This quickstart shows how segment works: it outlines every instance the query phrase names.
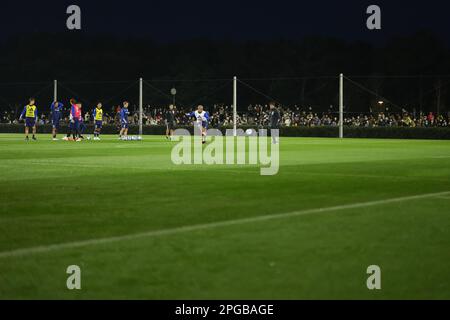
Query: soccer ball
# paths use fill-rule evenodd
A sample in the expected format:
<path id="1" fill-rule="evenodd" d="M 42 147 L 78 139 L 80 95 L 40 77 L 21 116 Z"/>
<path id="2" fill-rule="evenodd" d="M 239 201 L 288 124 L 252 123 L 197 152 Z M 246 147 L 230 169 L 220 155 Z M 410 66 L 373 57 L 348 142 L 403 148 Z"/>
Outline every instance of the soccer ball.
<path id="1" fill-rule="evenodd" d="M 246 132 L 245 132 L 247 136 L 252 136 L 254 134 L 254 130 L 252 129 L 247 129 Z"/>

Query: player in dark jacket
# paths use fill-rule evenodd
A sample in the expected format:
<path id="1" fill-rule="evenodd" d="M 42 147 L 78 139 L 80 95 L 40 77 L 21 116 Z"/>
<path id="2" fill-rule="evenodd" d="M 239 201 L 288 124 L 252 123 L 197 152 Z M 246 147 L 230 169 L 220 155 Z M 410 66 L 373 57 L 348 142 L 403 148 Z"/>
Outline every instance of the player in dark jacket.
<path id="1" fill-rule="evenodd" d="M 169 140 L 171 140 L 174 133 L 176 121 L 175 119 L 175 115 L 174 106 L 172 105 L 170 105 L 168 110 L 165 115 L 166 129 L 166 138 Z"/>
<path id="2" fill-rule="evenodd" d="M 57 101 L 56 101 L 51 104 L 51 108 L 52 128 L 52 136 L 54 141 L 58 140 L 57 138 L 57 134 L 60 128 L 60 122 L 62 118 L 62 114 L 64 105 L 61 103 Z"/>
<path id="3" fill-rule="evenodd" d="M 276 107 L 275 103 L 271 102 L 269 105 L 270 109 L 269 128 L 271 130 L 279 130 L 279 128 L 281 120 L 281 116 L 279 111 Z M 277 137 L 272 134 L 271 133 L 272 139 L 272 143 L 277 145 L 278 141 Z"/>

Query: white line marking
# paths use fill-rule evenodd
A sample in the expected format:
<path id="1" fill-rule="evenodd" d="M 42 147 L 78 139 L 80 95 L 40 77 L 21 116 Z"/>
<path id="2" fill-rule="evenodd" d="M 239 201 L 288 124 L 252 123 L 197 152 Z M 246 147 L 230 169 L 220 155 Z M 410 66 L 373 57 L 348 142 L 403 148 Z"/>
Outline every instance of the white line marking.
<path id="1" fill-rule="evenodd" d="M 437 198 L 439 199 L 450 200 L 450 196 L 438 196 Z"/>
<path id="2" fill-rule="evenodd" d="M 157 230 L 140 233 L 111 237 L 78 241 L 42 246 L 33 247 L 0 252 L 0 258 L 5 258 L 22 256 L 26 256 L 31 254 L 44 253 L 66 249 L 70 249 L 94 245 L 105 244 L 122 241 L 176 234 L 230 226 L 242 224 L 260 222 L 301 216 L 306 215 L 336 211 L 361 208 L 401 202 L 450 195 L 450 190 L 445 192 L 433 193 L 380 200 L 329 207 L 303 210 L 280 214 L 274 214 L 247 218 L 195 225 L 162 230 Z"/>
<path id="3" fill-rule="evenodd" d="M 422 180 L 425 178 L 417 176 L 416 177 L 412 176 L 397 176 L 381 174 L 377 175 L 357 174 L 334 173 L 320 172 L 302 172 L 303 175 L 313 175 L 326 176 L 347 177 L 361 178 L 380 179 L 384 179 L 389 178 L 387 179 L 409 180 Z M 438 179 L 428 178 L 427 176 L 426 180 L 429 181 L 436 181 L 447 182 L 450 180 L 446 179 Z"/>

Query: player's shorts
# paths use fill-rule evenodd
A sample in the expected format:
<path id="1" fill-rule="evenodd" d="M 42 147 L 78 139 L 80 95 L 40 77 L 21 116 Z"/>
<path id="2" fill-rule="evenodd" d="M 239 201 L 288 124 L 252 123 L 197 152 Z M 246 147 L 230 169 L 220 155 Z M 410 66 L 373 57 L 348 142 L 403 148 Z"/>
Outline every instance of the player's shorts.
<path id="1" fill-rule="evenodd" d="M 60 127 L 60 119 L 59 117 L 56 117 L 52 118 L 52 127 L 56 129 L 59 129 Z"/>
<path id="2" fill-rule="evenodd" d="M 206 129 L 208 129 L 208 122 L 196 122 L 195 124 L 199 130 Z"/>
<path id="3" fill-rule="evenodd" d="M 170 130 L 174 130 L 175 128 L 175 123 L 173 122 L 167 122 L 167 129 Z"/>
<path id="4" fill-rule="evenodd" d="M 36 119 L 34 118 L 26 118 L 25 122 L 25 126 L 31 128 L 35 126 L 36 124 Z"/>
<path id="5" fill-rule="evenodd" d="M 126 122 L 122 122 L 121 127 L 123 129 L 128 129 L 129 128 L 129 124 Z"/>
<path id="6" fill-rule="evenodd" d="M 95 120 L 95 129 L 101 129 L 102 127 L 103 122 L 101 120 L 97 120 L 96 122 Z"/>
<path id="7" fill-rule="evenodd" d="M 73 124 L 72 122 L 70 128 L 75 131 L 78 131 L 80 126 L 80 124 L 79 120 L 74 120 Z"/>

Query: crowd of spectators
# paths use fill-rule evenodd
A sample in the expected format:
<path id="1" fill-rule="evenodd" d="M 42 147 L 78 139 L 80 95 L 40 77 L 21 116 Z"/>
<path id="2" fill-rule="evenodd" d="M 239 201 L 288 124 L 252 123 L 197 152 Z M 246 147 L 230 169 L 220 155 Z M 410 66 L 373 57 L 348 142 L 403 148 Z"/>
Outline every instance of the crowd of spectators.
<path id="1" fill-rule="evenodd" d="M 355 113 L 345 113 L 344 122 L 345 126 L 362 127 L 450 127 L 450 111 L 446 114 L 424 113 L 410 113 L 403 111 L 401 112 Z M 292 107 L 279 107 L 282 117 L 281 126 L 288 127 L 294 127 L 301 126 L 306 127 L 339 126 L 339 116 L 337 112 L 315 112 L 310 109 L 305 109 L 296 106 Z M 269 119 L 269 105 L 249 105 L 244 112 L 239 111 L 237 117 L 237 124 L 259 127 L 267 126 Z M 210 113 L 212 127 L 228 126 L 233 125 L 233 111 L 231 106 L 217 104 L 205 109 Z M 143 125 L 147 126 L 164 125 L 167 108 L 148 106 L 143 109 Z M 20 109 L 1 111 L 0 116 L 0 123 L 19 124 Z M 186 114 L 194 108 L 187 108 L 175 107 L 175 119 L 177 125 L 189 125 L 193 122 Z M 108 109 L 104 108 L 104 124 L 117 124 L 119 120 L 118 113 L 121 107 L 117 106 Z M 139 118 L 138 108 L 135 106 L 130 108 L 131 112 L 129 119 L 131 124 L 138 124 Z M 50 120 L 50 113 L 39 113 L 38 125 L 48 124 Z M 84 112 L 83 116 L 86 123 L 93 122 L 91 112 Z M 67 113 L 62 121 L 68 123 L 69 118 Z"/>

